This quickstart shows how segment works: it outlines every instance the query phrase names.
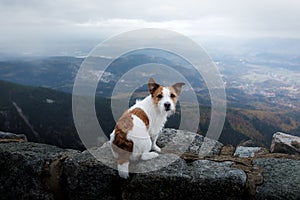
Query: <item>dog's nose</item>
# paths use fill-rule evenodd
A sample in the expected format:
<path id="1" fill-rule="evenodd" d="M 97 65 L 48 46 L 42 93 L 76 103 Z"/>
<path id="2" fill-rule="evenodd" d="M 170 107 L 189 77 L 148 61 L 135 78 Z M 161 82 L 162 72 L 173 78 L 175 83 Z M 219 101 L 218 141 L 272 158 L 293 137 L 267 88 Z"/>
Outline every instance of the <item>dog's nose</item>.
<path id="1" fill-rule="evenodd" d="M 164 103 L 165 110 L 168 111 L 170 110 L 171 104 L 169 102 L 165 102 L 167 103 Z"/>

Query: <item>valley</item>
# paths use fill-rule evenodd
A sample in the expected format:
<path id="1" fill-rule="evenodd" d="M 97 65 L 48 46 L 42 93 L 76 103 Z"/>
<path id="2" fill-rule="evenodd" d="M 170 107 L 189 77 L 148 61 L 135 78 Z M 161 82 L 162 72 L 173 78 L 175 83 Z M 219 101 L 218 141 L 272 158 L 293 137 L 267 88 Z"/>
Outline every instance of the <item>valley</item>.
<path id="1" fill-rule="evenodd" d="M 219 55 L 214 57 L 215 63 L 220 72 L 225 84 L 227 103 L 227 113 L 224 128 L 219 139 L 222 143 L 236 145 L 244 143 L 250 145 L 269 146 L 272 134 L 278 130 L 300 136 L 300 80 L 299 57 L 289 58 L 289 63 L 276 59 L 272 56 L 262 59 L 246 58 L 239 56 L 225 57 Z M 72 88 L 77 71 L 84 59 L 73 57 L 47 57 L 45 58 L 19 59 L 0 61 L 0 84 L 0 130 L 18 133 L 27 133 L 28 140 L 52 144 L 65 148 L 84 149 L 76 130 L 72 116 Z M 124 87 L 135 85 L 137 80 L 133 78 L 125 79 L 122 75 L 137 66 L 149 63 L 156 63 L 170 66 L 175 69 L 187 79 L 196 93 L 200 108 L 200 122 L 198 130 L 199 134 L 205 135 L 210 121 L 210 95 L 203 79 L 190 64 L 169 53 L 155 52 L 148 52 L 144 51 L 126 55 L 112 62 L 100 80 L 96 93 L 96 107 L 98 120 L 107 136 L 113 128 L 115 123 L 110 108 L 110 98 L 122 100 L 127 94 L 121 94 L 117 96 L 112 96 L 112 92 L 117 83 L 121 82 Z M 140 85 L 131 98 L 131 104 L 137 98 L 146 96 L 147 85 Z M 179 111 L 175 116 L 171 117 L 166 126 L 177 128 L 180 118 Z M 97 63 L 110 58 L 93 58 L 91 62 Z M 137 75 L 147 77 L 152 74 L 146 71 Z M 22 110 L 26 120 L 17 112 L 17 107 Z M 97 75 L 97 64 L 90 74 Z M 156 74 L 162 73 L 156 70 Z"/>

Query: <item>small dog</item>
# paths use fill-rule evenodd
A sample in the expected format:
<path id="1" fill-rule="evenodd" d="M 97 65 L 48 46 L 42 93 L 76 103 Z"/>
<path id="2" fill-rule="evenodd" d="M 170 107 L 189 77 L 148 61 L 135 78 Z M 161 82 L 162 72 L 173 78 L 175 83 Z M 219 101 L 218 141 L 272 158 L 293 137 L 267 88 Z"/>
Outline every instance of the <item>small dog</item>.
<path id="1" fill-rule="evenodd" d="M 153 78 L 150 78 L 148 82 L 148 88 L 150 95 L 140 101 L 136 101 L 136 104 L 131 107 L 126 111 L 123 114 L 118 121 L 113 132 L 110 134 L 110 142 L 113 154 L 117 159 L 119 176 L 126 179 L 129 177 L 129 160 L 148 160 L 157 157 L 161 149 L 156 144 L 159 132 L 161 131 L 167 119 L 167 117 L 174 113 L 177 101 L 184 83 L 177 83 L 169 87 L 164 87 L 157 84 Z M 149 152 L 152 150 L 157 152 Z"/>

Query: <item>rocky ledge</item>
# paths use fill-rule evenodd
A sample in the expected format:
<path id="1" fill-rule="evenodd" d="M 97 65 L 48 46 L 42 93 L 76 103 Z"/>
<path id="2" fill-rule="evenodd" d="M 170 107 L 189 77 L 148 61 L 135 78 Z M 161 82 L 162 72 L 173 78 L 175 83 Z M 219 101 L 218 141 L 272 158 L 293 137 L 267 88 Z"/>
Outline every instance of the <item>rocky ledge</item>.
<path id="1" fill-rule="evenodd" d="M 299 156 L 279 153 L 271 153 L 267 150 L 262 148 L 248 149 L 239 148 L 239 152 L 244 151 L 241 156 L 235 152 L 235 148 L 231 146 L 224 146 L 220 143 L 189 132 L 170 129 L 165 129 L 158 142 L 164 151 L 158 158 L 131 164 L 132 171 L 142 171 L 147 173 L 130 174 L 130 178 L 126 180 L 119 178 L 115 169 L 115 161 L 107 144 L 101 147 L 82 152 L 63 149 L 53 146 L 28 142 L 8 142 L 0 143 L 0 199 L 300 199 L 300 160 Z M 183 145 L 183 141 L 191 141 L 190 145 Z M 245 152 L 250 152 L 248 157 Z M 94 156 L 103 161 L 98 161 Z"/>

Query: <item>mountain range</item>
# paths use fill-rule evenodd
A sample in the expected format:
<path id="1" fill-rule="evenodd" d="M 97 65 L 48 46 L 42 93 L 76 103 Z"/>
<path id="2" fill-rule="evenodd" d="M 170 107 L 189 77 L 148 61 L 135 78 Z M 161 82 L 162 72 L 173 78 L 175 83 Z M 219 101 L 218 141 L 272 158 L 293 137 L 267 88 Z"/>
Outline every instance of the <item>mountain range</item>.
<path id="1" fill-rule="evenodd" d="M 72 116 L 71 94 L 54 90 L 48 88 L 25 86 L 0 80 L 0 130 L 3 131 L 19 133 L 25 133 L 29 140 L 32 141 L 51 144 L 65 148 L 70 148 L 82 150 L 84 148 L 76 131 Z M 254 145 L 269 146 L 273 133 L 279 130 L 296 134 L 300 132 L 300 127 L 297 121 L 300 117 L 300 113 L 262 111 L 239 108 L 228 108 L 224 127 L 221 135 L 219 139 L 222 143 L 227 144 L 237 145 L 241 143 L 245 143 Z M 96 97 L 96 107 L 98 119 L 100 124 L 107 136 L 109 135 L 115 124 L 110 108 L 110 100 L 106 98 Z M 205 135 L 209 124 L 210 116 L 210 107 L 205 106 L 201 106 L 201 117 L 199 129 L 200 134 Z M 165 126 L 168 127 L 178 128 L 178 123 L 181 117 L 177 114 L 171 118 Z"/>
<path id="2" fill-rule="evenodd" d="M 51 144 L 65 148 L 84 149 L 74 125 L 72 113 L 72 89 L 75 77 L 84 58 L 68 57 L 45 57 L 41 58 L 14 59 L 0 61 L 0 83 L 0 130 L 18 133 L 25 133 L 30 141 L 36 141 Z M 261 81 L 251 86 L 260 91 L 267 87 L 274 92 L 276 96 L 269 96 L 253 91 L 249 92 L 249 88 L 241 87 L 248 84 L 243 82 L 243 76 L 247 76 L 245 70 L 232 70 L 233 66 L 240 64 L 231 60 L 229 68 L 223 63 L 217 63 L 226 83 L 226 91 L 228 108 L 224 128 L 219 139 L 222 143 L 236 145 L 243 143 L 249 145 L 269 146 L 273 132 L 282 131 L 296 135 L 300 135 L 300 113 L 296 106 L 299 103 L 296 98 L 298 94 L 293 90 L 289 89 L 290 82 L 271 79 L 264 86 Z M 199 102 L 201 114 L 198 132 L 205 136 L 210 120 L 210 100 L 209 92 L 201 76 L 195 76 L 195 70 L 187 63 L 168 53 L 164 54 L 144 51 L 137 54 L 127 55 L 113 61 L 107 70 L 108 80 L 103 80 L 98 86 L 96 93 L 96 108 L 98 120 L 106 135 L 108 136 L 115 124 L 110 107 L 112 90 L 117 82 L 121 79 L 123 74 L 129 71 L 132 67 L 148 63 L 157 63 L 171 66 L 185 76 L 193 88 L 197 88 L 197 98 Z M 139 88 L 132 97 L 131 105 L 137 97 L 145 97 L 147 88 L 145 84 Z M 165 126 L 178 128 L 180 117 L 179 112 L 171 118 Z M 93 58 L 95 63 L 111 58 Z M 135 80 L 125 80 L 124 85 L 133 84 Z M 237 73 L 244 73 L 239 77 Z M 263 68 L 258 68 L 264 73 Z M 277 95 L 277 90 L 281 92 Z"/>

